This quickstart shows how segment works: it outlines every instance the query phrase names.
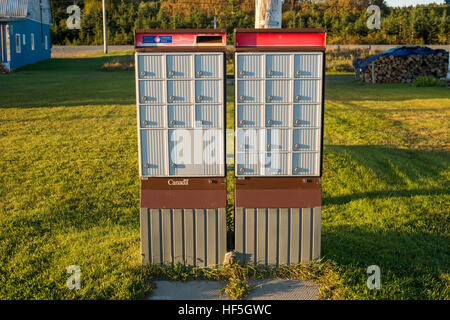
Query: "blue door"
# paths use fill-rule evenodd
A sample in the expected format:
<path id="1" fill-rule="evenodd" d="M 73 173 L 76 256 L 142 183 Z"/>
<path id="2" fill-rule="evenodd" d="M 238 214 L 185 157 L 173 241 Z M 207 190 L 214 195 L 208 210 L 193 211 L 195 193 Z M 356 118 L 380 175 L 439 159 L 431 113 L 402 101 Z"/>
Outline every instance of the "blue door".
<path id="1" fill-rule="evenodd" d="M 7 31 L 6 24 L 4 23 L 0 23 L 0 62 L 6 62 L 8 61 L 7 42 Z"/>

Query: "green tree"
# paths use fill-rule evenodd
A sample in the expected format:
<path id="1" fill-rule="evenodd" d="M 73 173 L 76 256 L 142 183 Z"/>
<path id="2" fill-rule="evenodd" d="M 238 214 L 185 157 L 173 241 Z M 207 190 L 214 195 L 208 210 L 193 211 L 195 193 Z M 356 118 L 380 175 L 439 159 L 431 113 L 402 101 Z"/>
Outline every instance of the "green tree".
<path id="1" fill-rule="evenodd" d="M 324 3 L 313 3 L 313 1 L 291 1 L 285 1 L 283 8 L 283 27 L 294 28 L 303 28 L 326 27 L 328 42 L 341 44 L 354 43 L 428 44 L 449 44 L 449 7 L 432 5 L 396 8 L 387 7 L 384 0 L 329 0 Z M 168 29 L 172 28 L 212 28 L 213 18 L 217 17 L 218 27 L 227 29 L 228 42 L 233 42 L 233 28 L 254 28 L 254 0 L 203 0 L 197 3 L 192 0 L 107 0 L 108 22 L 108 34 L 111 44 L 134 44 L 134 30 L 152 28 Z M 51 0 L 53 21 L 51 28 L 52 44 L 101 44 L 103 40 L 101 0 L 79 0 L 67 1 Z M 69 4 L 78 4 L 82 10 L 81 30 L 68 30 L 66 24 L 67 14 L 66 9 Z M 381 7 L 382 25 L 381 30 L 368 30 L 366 22 L 369 15 L 365 11 L 371 2 Z"/>

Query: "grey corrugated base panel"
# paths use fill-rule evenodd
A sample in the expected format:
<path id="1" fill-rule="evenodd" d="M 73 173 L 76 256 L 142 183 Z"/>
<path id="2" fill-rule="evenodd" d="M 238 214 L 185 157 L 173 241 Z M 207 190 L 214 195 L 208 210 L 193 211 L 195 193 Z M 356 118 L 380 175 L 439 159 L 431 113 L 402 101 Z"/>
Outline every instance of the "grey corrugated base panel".
<path id="1" fill-rule="evenodd" d="M 279 265 L 296 264 L 302 262 L 307 262 L 320 258 L 321 230 L 321 207 L 313 208 L 236 208 L 235 215 L 235 242 L 237 258 L 242 262 L 249 262 L 257 264 L 270 265 Z"/>
<path id="2" fill-rule="evenodd" d="M 161 264 L 184 263 L 188 265 L 203 266 L 212 266 L 222 264 L 226 250 L 226 208 L 212 209 L 151 209 L 141 208 L 140 212 L 141 232 L 141 251 L 143 264 L 153 263 L 154 264 Z"/>

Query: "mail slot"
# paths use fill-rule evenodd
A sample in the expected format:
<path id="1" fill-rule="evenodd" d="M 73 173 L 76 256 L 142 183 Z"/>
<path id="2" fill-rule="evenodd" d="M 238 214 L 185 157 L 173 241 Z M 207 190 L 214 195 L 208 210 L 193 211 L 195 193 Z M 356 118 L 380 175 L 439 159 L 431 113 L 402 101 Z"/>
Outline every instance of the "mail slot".
<path id="1" fill-rule="evenodd" d="M 236 152 L 235 177 L 235 248 L 241 260 L 262 264 L 294 264 L 320 258 L 321 191 L 324 91 L 325 29 L 235 29 L 235 36 L 235 103 Z"/>
<path id="2" fill-rule="evenodd" d="M 226 248 L 226 189 L 224 145 L 225 139 L 225 65 L 226 35 L 224 30 L 137 30 L 135 34 L 137 109 L 140 189 L 141 241 L 142 262 L 160 264 L 185 263 L 189 265 L 208 266 L 222 264 Z"/>

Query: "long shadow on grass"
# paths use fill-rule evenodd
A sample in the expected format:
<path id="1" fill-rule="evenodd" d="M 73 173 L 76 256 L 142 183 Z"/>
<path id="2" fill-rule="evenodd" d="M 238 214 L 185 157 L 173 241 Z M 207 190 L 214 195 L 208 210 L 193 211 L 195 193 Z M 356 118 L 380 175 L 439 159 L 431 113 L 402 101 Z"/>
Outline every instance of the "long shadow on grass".
<path id="1" fill-rule="evenodd" d="M 361 199 L 378 199 L 382 198 L 403 197 L 423 196 L 432 195 L 449 195 L 448 187 L 447 189 L 441 188 L 443 189 L 422 189 L 400 190 L 394 190 L 378 191 L 368 192 L 356 193 L 349 195 L 334 197 L 324 198 L 323 205 L 337 205 L 349 203 L 349 202 Z"/>
<path id="2" fill-rule="evenodd" d="M 102 65 L 117 56 L 95 58 L 55 58 L 18 69 L 13 74 L 0 77 L 0 108 L 13 108 L 22 107 L 26 108 L 47 107 L 61 107 L 99 105 L 131 105 L 136 104 L 134 71 L 121 71 L 113 72 L 101 70 Z"/>
<path id="3" fill-rule="evenodd" d="M 449 237 L 444 234 L 432 233 L 420 230 L 410 230 L 403 228 L 388 230 L 371 226 L 356 226 L 349 223 L 345 225 L 333 226 L 322 225 L 322 256 L 338 263 L 345 271 L 343 278 L 345 286 L 353 287 L 353 291 L 357 291 L 359 296 L 364 295 L 373 296 L 377 292 L 369 292 L 366 287 L 366 282 L 369 276 L 366 271 L 369 266 L 376 265 L 380 267 L 381 273 L 381 289 L 379 293 L 386 298 L 395 299 L 448 299 L 448 283 L 444 276 L 449 272 L 450 253 L 448 249 Z"/>
<path id="4" fill-rule="evenodd" d="M 376 198 L 409 197 L 421 195 L 446 195 L 450 194 L 449 182 L 444 179 L 445 173 L 448 169 L 449 152 L 443 151 L 430 151 L 392 148 L 394 147 L 365 145 L 359 146 L 338 146 L 326 145 L 325 149 L 324 162 L 324 175 L 327 176 L 327 170 L 338 172 L 342 171 L 352 160 L 375 176 L 377 180 L 386 186 L 386 190 L 368 190 L 364 192 L 359 191 L 340 196 L 329 196 L 325 191 L 323 199 L 323 205 L 338 205 L 365 198 L 372 199 Z M 358 184 L 359 177 L 352 178 L 353 171 L 348 171 L 345 181 L 340 181 L 340 186 L 345 188 L 347 183 L 349 189 Z M 407 186 L 412 182 L 420 183 L 421 181 L 434 183 L 435 187 L 411 188 Z M 327 162 L 327 155 L 338 160 Z M 435 183 L 442 178 L 442 183 Z M 367 180 L 360 183 L 367 183 Z M 329 188 L 325 186 L 325 190 Z"/>
<path id="5" fill-rule="evenodd" d="M 449 183 L 445 178 L 448 168 L 449 153 L 444 151 L 404 150 L 385 146 L 329 146 L 325 147 L 324 190 L 336 188 L 347 190 L 348 194 L 343 196 L 331 196 L 324 191 L 323 203 L 325 212 L 322 233 L 322 254 L 325 258 L 335 261 L 346 269 L 348 285 L 358 286 L 361 294 L 366 288 L 365 283 L 367 279 L 366 268 L 371 265 L 378 265 L 381 269 L 383 295 L 397 299 L 428 299 L 445 298 L 448 283 L 443 275 L 449 271 L 450 252 L 448 248 L 449 238 L 448 214 L 444 212 L 442 201 L 432 199 L 445 199 L 450 193 Z M 385 208 L 372 208 L 377 205 L 371 201 L 367 202 L 369 213 L 364 211 L 365 205 L 347 206 L 351 201 L 385 199 Z M 329 216 L 342 213 L 339 223 L 335 224 Z M 357 221 L 350 218 L 346 221 L 343 216 L 354 217 L 360 215 L 354 210 L 360 210 L 361 219 Z M 396 202 L 403 198 L 403 210 L 399 211 Z M 415 196 L 430 196 L 438 197 L 411 200 Z M 372 175 L 377 182 L 368 181 Z M 378 190 L 377 186 L 384 186 L 385 190 Z M 414 201 L 410 208 L 405 204 Z M 387 198 L 397 198 L 393 203 Z M 442 202 L 434 205 L 432 201 Z M 386 211 L 392 209 L 391 215 Z"/>

